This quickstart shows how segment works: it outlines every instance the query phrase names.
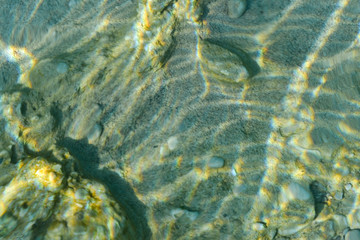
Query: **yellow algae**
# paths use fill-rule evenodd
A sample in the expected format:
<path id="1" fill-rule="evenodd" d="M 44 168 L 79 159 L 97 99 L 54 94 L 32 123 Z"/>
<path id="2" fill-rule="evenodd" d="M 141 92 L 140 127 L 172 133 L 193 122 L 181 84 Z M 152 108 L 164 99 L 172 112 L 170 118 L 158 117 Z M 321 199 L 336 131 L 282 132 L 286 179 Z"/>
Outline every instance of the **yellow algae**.
<path id="1" fill-rule="evenodd" d="M 61 188 L 61 178 L 57 179 L 57 177 L 54 183 L 49 181 L 49 176 L 46 176 L 46 173 L 52 172 L 51 167 L 56 164 L 48 164 L 46 160 L 39 157 L 32 160 L 24 160 L 19 163 L 18 173 L 11 181 L 8 185 L 4 186 L 3 190 L 0 194 L 2 214 L 2 219 L 0 221 L 8 219 L 9 214 L 18 220 L 13 223 L 21 227 L 25 227 L 24 224 L 30 224 L 38 219 L 45 218 L 50 214 L 52 208 L 55 203 L 55 193 L 59 192 Z"/>
<path id="2" fill-rule="evenodd" d="M 125 214 L 117 204 L 107 195 L 104 187 L 100 184 L 83 179 L 72 183 L 72 188 L 62 190 L 61 193 L 64 197 L 60 201 L 59 206 L 62 206 L 54 212 L 55 217 L 54 226 L 50 227 L 51 231 L 47 233 L 45 239 L 50 239 L 53 234 L 62 236 L 66 238 L 72 238 L 76 236 L 86 239 L 90 239 L 95 235 L 109 239 L 131 239 L 134 232 L 126 219 Z M 69 231 L 61 234 L 62 226 L 60 223 L 66 221 Z M 126 233 L 123 233 L 124 228 L 128 228 L 130 231 Z"/>
<path id="3" fill-rule="evenodd" d="M 49 166 L 41 167 L 36 166 L 36 168 L 31 170 L 32 171 L 34 171 L 34 177 L 44 186 L 48 186 L 52 188 L 54 188 L 60 186 L 62 178 L 55 173 Z"/>
<path id="4" fill-rule="evenodd" d="M 0 202 L 0 217 L 7 211 L 7 207 L 1 199 Z"/>
<path id="5" fill-rule="evenodd" d="M 359 156 L 339 151 L 339 156 L 333 155 L 331 147 L 324 150 L 329 154 L 321 154 L 311 131 L 320 125 L 325 125 L 334 132 L 343 131 L 344 145 L 354 142 L 350 137 L 356 138 L 357 128 L 343 120 L 347 114 L 358 110 L 358 103 L 344 94 L 339 94 L 341 87 L 332 89 L 329 84 L 336 79 L 323 78 L 323 64 L 339 63 L 343 60 L 328 54 L 320 54 L 333 37 L 335 49 L 342 46 L 352 54 L 354 43 L 346 43 L 326 27 L 334 26 L 334 32 L 351 24 L 352 13 L 343 15 L 347 25 L 337 26 L 341 19 L 338 11 L 333 12 L 320 4 L 309 4 L 305 1 L 280 5 L 280 11 L 255 4 L 249 5 L 248 14 L 241 19 L 229 19 L 226 14 L 239 17 L 245 8 L 244 1 L 230 1 L 228 5 L 216 1 L 158 0 L 140 1 L 138 16 L 113 19 L 112 8 L 105 12 L 105 19 L 96 19 L 95 33 L 101 35 L 92 41 L 95 32 L 90 32 L 90 40 L 75 39 L 75 47 L 68 49 L 60 48 L 67 53 L 74 50 L 67 73 L 60 68 L 61 77 L 49 75 L 39 67 L 31 76 L 35 87 L 39 88 L 46 97 L 43 103 L 23 92 L 18 96 L 6 93 L 1 97 L 8 131 L 25 151 L 19 159 L 28 158 L 25 154 L 42 155 L 52 149 L 57 129 L 46 102 L 58 102 L 65 117 L 60 129 L 65 135 L 74 116 L 83 116 L 81 109 L 85 112 L 95 102 L 101 101 L 104 111 L 96 121 L 103 121 L 105 133 L 96 145 L 101 153 L 100 166 L 111 166 L 119 172 L 126 170 L 126 179 L 135 190 L 135 195 L 144 200 L 144 204 L 149 206 L 149 221 L 156 238 L 210 238 L 222 231 L 226 232 L 217 238 L 247 235 L 249 239 L 273 239 L 278 232 L 288 235 L 302 229 L 303 223 L 312 220 L 313 201 L 299 202 L 289 187 L 289 179 L 301 181 L 305 190 L 311 179 L 346 181 L 354 183 L 358 170 Z M 9 199 L 1 199 L 4 219 L 12 198 L 20 209 L 15 215 L 29 221 L 29 208 L 48 213 L 55 220 L 49 225 L 46 238 L 51 239 L 97 238 L 120 239 L 119 233 L 127 223 L 125 212 L 113 210 L 117 204 L 96 181 L 82 179 L 81 174 L 61 173 L 62 168 L 46 161 L 44 165 L 31 165 L 21 160 L 22 170 L 18 172 L 29 179 L 16 178 L 6 186 Z M 212 151 L 212 145 L 221 145 L 217 150 L 233 166 L 231 180 L 240 185 L 236 197 L 218 187 L 222 171 L 230 171 L 226 168 L 210 172 L 203 168 L 197 160 Z M 265 70 L 261 76 L 250 74 L 245 61 L 224 45 L 203 46 L 203 36 L 226 40 L 233 45 L 249 50 Z M 111 39 L 117 46 L 115 51 L 107 53 L 116 63 L 105 59 L 89 65 L 91 58 L 101 59 L 102 47 L 112 48 L 107 43 L 98 48 L 97 42 L 112 26 L 120 32 L 127 21 L 133 26 L 131 33 L 123 39 Z M 150 148 L 159 143 L 167 131 L 184 131 L 184 142 L 173 152 L 167 151 L 160 162 L 149 156 Z M 183 224 L 180 218 L 169 227 L 166 217 L 167 207 L 176 205 L 197 209 L 202 215 L 196 222 Z M 331 110 L 315 108 L 314 104 L 324 91 L 345 100 L 352 107 L 340 107 L 341 114 Z M 35 47 L 39 56 L 53 57 L 42 44 L 48 38 L 52 40 L 51 49 L 57 49 L 57 38 L 65 48 L 70 45 L 55 23 L 47 36 Z M 159 85 L 165 85 L 169 92 L 164 101 L 155 97 L 148 102 L 143 100 L 154 93 Z M 268 219 L 264 235 L 250 232 L 254 220 L 263 222 Z M 78 161 L 68 153 L 54 152 L 55 158 L 65 164 Z M 284 192 L 290 195 L 280 209 L 276 204 L 280 189 L 285 186 Z M 357 204 L 350 205 L 353 189 L 346 193 L 342 203 L 347 212 Z M 315 33 L 315 44 L 303 45 L 302 33 Z M 109 69 L 97 80 L 107 82 L 99 86 L 92 80 L 104 65 Z M 84 41 L 99 53 L 86 55 L 88 59 L 82 61 L 80 52 L 89 50 Z M 221 127 L 234 119 L 241 119 L 226 134 Z M 243 118 L 255 123 L 253 132 L 243 128 Z M 23 102 L 38 109 L 39 117 L 31 109 L 20 111 Z M 164 66 L 167 74 L 161 79 L 154 70 Z M 12 51 L 13 61 L 19 61 L 24 53 Z M 234 199 L 228 211 L 223 211 L 223 204 L 229 199 Z M 74 133 L 82 125 L 86 126 L 91 117 L 74 126 Z M 303 21 L 296 22 L 299 16 L 321 16 Z M 171 195 L 162 193 L 166 187 L 173 184 Z M 203 180 L 195 191 L 190 185 L 198 180 Z M 37 215 L 33 219 L 48 220 L 47 216 Z M 132 99 L 125 94 L 137 88 Z M 215 112 L 208 111 L 212 105 L 220 105 Z M 299 233 L 296 237 L 320 239 Z M 306 32 L 307 21 L 311 22 L 312 31 Z M 276 67 L 272 69 L 264 57 L 270 59 Z M 224 140 L 219 144 L 217 133 L 223 134 Z M 297 54 L 303 55 L 298 61 L 290 61 Z M 81 78 L 80 90 L 71 91 L 79 82 Z M 296 66 L 289 65 L 283 66 L 286 61 L 296 62 Z M 196 192 L 204 185 L 209 191 Z M 197 106 L 204 106 L 205 112 L 197 111 Z M 69 87 L 68 97 L 61 86 Z M 168 162 L 177 166 L 168 171 Z M 229 91 L 233 92 L 230 98 L 223 98 Z M 44 206 L 53 206 L 53 210 L 43 210 Z M 122 132 L 119 138 L 110 132 Z M 71 26 L 72 10 L 67 19 Z M 326 28 L 322 32 L 316 21 Z M 343 77 L 354 81 L 356 86 L 357 78 Z M 220 219 L 212 219 L 214 211 Z M 16 203 L 18 197 L 27 201 Z M 55 81 L 61 88 L 54 90 Z M 213 85 L 209 79 L 221 82 Z M 324 231 L 329 230 L 320 226 L 317 230 Z M 219 182 L 206 182 L 217 178 Z M 345 33 L 348 39 L 352 40 L 350 34 Z M 52 205 L 55 198 L 59 205 Z M 165 114 L 169 108 L 173 114 Z M 206 4 L 206 13 L 201 7 Z M 330 24 L 321 24 L 329 19 Z M 175 39 L 179 45 L 174 48 Z M 286 80 L 278 82 L 278 77 Z M 223 195 L 216 199 L 215 194 Z M 335 6 L 340 9 L 345 5 Z M 266 36 L 261 39 L 255 36 Z M 171 58 L 174 51 L 177 55 Z"/>
<path id="6" fill-rule="evenodd" d="M 71 181 L 73 187 L 67 187 L 63 183 L 64 176 L 61 165 L 56 163 L 52 163 L 41 157 L 30 159 L 28 158 L 19 162 L 17 168 L 18 174 L 6 185 L 0 188 L 0 223 L 10 221 L 17 227 L 24 228 L 32 225 L 37 219 L 45 220 L 52 216 L 47 233 L 44 237 L 46 239 L 54 239 L 53 236 L 57 236 L 61 238 L 76 238 L 80 236 L 84 239 L 90 239 L 95 236 L 106 239 L 134 239 L 135 231 L 128 220 L 125 213 L 117 203 L 106 193 L 106 189 L 101 184 L 83 179 L 73 172 L 71 175 L 77 179 L 70 177 L 67 181 Z M 0 237 L 7 236 L 10 240 L 11 234 L 10 229 L 5 231 L 0 231 Z M 64 232 L 64 221 L 68 230 Z M 55 205 L 56 199 L 61 200 Z M 130 230 L 125 232 L 124 229 Z M 61 196 L 60 199 L 56 196 Z"/>

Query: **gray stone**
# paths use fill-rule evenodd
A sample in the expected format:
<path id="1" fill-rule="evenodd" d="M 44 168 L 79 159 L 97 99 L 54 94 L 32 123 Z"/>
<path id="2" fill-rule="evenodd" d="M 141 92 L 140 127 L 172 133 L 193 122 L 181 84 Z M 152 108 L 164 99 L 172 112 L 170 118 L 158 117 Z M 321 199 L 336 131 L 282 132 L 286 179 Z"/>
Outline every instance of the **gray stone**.
<path id="1" fill-rule="evenodd" d="M 216 156 L 213 156 L 213 158 L 212 156 L 208 162 L 208 166 L 211 168 L 221 168 L 223 167 L 225 163 L 224 159 L 221 158 Z"/>
<path id="2" fill-rule="evenodd" d="M 56 68 L 57 72 L 61 74 L 66 73 L 68 69 L 68 65 L 66 63 L 62 62 L 60 64 L 59 62 Z"/>
<path id="3" fill-rule="evenodd" d="M 360 238 L 360 230 L 356 229 L 355 230 L 351 230 L 348 232 L 347 233 L 345 236 L 345 240 L 359 240 Z"/>
<path id="4" fill-rule="evenodd" d="M 246 9 L 247 5 L 246 0 L 229 0 L 228 3 L 228 13 L 229 17 L 233 18 L 237 18 L 241 16 L 242 16 Z"/>

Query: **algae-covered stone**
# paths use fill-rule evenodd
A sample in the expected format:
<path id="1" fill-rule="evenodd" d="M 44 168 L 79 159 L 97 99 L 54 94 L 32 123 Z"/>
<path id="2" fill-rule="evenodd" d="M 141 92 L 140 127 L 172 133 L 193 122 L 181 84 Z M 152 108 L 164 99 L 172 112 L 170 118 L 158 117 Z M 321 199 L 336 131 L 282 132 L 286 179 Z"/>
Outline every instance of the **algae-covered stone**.
<path id="1" fill-rule="evenodd" d="M 54 239 L 54 235 L 60 239 L 136 239 L 135 229 L 131 224 L 125 212 L 114 199 L 109 196 L 104 186 L 98 183 L 84 179 L 74 180 L 70 178 L 71 184 L 72 188 L 65 188 L 61 190 L 60 195 L 62 196 L 58 205 L 59 207 L 54 210 L 53 215 L 54 218 L 45 236 L 45 239 Z"/>
<path id="2" fill-rule="evenodd" d="M 38 158 L 25 160 L 18 163 L 18 170 L 16 175 L 10 183 L 0 188 L 0 225 L 10 222 L 19 229 L 29 229 L 39 220 L 47 220 L 50 216 L 56 201 L 56 196 L 62 187 L 62 173 L 57 166 L 57 164 L 49 163 L 41 157 Z M 1 232 L 1 237 L 6 237 L 10 240 L 14 236 L 10 230 Z"/>
<path id="3" fill-rule="evenodd" d="M 99 183 L 93 181 L 87 180 L 73 174 L 70 176 L 76 176 L 76 180 L 72 177 L 67 178 L 67 174 L 64 173 L 61 165 L 57 163 L 49 161 L 41 157 L 35 158 L 28 158 L 19 162 L 17 165 L 18 170 L 13 179 L 7 184 L 0 187 L 0 226 L 5 226 L 0 228 L 0 238 L 9 239 L 15 239 L 20 236 L 23 239 L 30 239 L 31 236 L 36 235 L 45 239 L 136 239 L 135 231 L 128 218 L 126 213 L 112 197 L 107 192 L 104 186 Z M 34 226 L 39 222 L 44 222 L 48 222 L 46 226 Z M 19 229 L 19 231 L 12 231 L 15 229 Z"/>

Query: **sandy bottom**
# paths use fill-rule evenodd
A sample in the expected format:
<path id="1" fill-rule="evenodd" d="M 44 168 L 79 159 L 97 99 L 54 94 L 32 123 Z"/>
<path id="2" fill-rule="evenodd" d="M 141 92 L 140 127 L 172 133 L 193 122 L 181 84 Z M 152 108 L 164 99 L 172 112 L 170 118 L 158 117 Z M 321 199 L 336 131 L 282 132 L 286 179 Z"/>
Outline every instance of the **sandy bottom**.
<path id="1" fill-rule="evenodd" d="M 0 22 L 7 22 L 0 25 L 0 224 L 0 239 L 91 239 L 157 239 L 341 239 L 356 239 L 360 235 L 359 184 L 360 160 L 360 5 L 358 0 L 318 1 L 223 0 L 205 1 L 116 1 L 78 0 L 17 3 L 9 0 L 0 0 Z"/>

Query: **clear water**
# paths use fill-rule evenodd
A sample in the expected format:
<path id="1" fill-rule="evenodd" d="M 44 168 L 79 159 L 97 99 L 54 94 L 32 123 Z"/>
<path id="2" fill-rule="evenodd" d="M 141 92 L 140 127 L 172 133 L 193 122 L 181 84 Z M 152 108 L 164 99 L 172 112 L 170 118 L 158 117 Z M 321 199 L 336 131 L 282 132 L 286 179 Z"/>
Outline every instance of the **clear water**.
<path id="1" fill-rule="evenodd" d="M 359 182 L 360 143 L 360 0 L 314 1 L 227 0 L 202 1 L 180 0 L 126 1 L 71 0 L 51 1 L 20 1 L 0 0 L 0 215 L 0 239 L 360 239 Z"/>

